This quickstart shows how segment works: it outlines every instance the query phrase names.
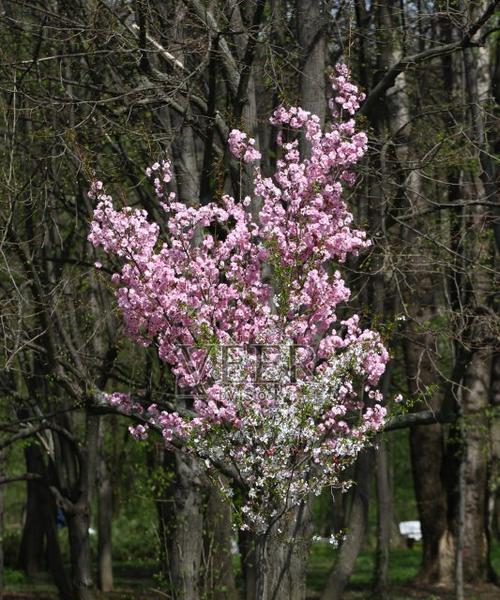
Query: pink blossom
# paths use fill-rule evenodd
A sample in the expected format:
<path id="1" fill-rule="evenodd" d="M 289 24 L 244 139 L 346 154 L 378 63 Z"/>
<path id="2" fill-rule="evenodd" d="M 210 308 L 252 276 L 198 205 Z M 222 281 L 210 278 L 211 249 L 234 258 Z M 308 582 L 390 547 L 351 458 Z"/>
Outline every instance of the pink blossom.
<path id="1" fill-rule="evenodd" d="M 260 160 L 261 154 L 255 147 L 255 138 L 248 138 L 247 134 L 236 129 L 233 129 L 229 135 L 228 142 L 231 153 L 237 158 L 245 162 L 251 162 Z"/>

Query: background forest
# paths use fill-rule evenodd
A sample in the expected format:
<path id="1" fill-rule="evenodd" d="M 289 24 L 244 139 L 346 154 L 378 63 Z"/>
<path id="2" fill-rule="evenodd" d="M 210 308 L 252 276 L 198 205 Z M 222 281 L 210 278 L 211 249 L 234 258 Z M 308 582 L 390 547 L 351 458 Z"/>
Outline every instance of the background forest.
<path id="1" fill-rule="evenodd" d="M 500 320 L 498 310 L 500 232 L 498 182 L 500 67 L 499 0 L 0 0 L 0 486 L 0 597 L 43 597 L 90 600 L 105 592 L 115 598 L 253 599 L 255 574 L 251 535 L 233 528 L 231 510 L 198 461 L 178 451 L 167 451 L 160 437 L 139 443 L 128 435 L 131 420 L 101 403 L 102 391 L 132 391 L 146 403 L 171 401 L 175 380 L 152 348 L 139 348 L 124 337 L 106 264 L 100 272 L 93 267 L 100 254 L 87 240 L 93 205 L 87 194 L 92 178 L 104 179 L 117 202 L 143 208 L 160 224 L 163 212 L 143 172 L 146 166 L 168 154 L 175 172 L 170 187 L 190 207 L 247 189 L 250 174 L 234 172 L 225 141 L 235 126 L 253 136 L 262 154 L 260 166 L 266 176 L 273 171 L 280 152 L 267 118 L 278 104 L 299 105 L 327 120 L 329 69 L 341 60 L 350 67 L 354 81 L 367 95 L 356 120 L 369 137 L 369 150 L 347 200 L 358 226 L 365 229 L 373 245 L 342 267 L 352 293 L 350 304 L 367 325 L 381 331 L 392 356 L 381 386 L 389 398 L 402 393 L 407 409 L 396 407 L 375 448 L 361 453 L 349 475 L 356 483 L 347 494 L 329 488 L 315 501 L 301 559 L 307 574 L 307 597 L 336 600 L 342 598 L 499 598 L 500 548 Z M 420 520 L 423 540 L 408 548 L 398 529 L 399 521 Z"/>

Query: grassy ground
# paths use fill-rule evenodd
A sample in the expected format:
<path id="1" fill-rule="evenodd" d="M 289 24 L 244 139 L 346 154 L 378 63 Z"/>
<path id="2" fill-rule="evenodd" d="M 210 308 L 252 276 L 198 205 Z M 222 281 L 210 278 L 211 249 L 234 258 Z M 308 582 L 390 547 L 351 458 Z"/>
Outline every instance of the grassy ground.
<path id="1" fill-rule="evenodd" d="M 449 590 L 428 588 L 413 585 L 412 581 L 417 574 L 420 560 L 420 550 L 418 546 L 413 549 L 399 549 L 391 552 L 390 561 L 390 600 L 452 600 L 454 596 Z M 115 567 L 116 591 L 106 596 L 109 600 L 166 599 L 167 595 L 161 591 L 159 582 L 155 576 L 157 565 L 151 561 L 118 563 Z M 44 600 L 54 600 L 56 596 L 55 589 L 48 577 L 42 576 L 35 581 L 26 579 L 21 572 L 6 570 L 6 593 L 3 600 L 25 600 L 29 599 Z M 316 544 L 312 549 L 308 575 L 308 596 L 311 600 L 319 597 L 327 578 L 329 570 L 335 558 L 335 551 L 329 544 Z M 353 576 L 350 581 L 346 600 L 373 600 L 372 583 L 372 576 L 374 565 L 374 552 L 364 551 L 358 558 Z M 466 589 L 466 600 L 500 600 L 500 589 L 487 585 L 474 588 Z M 493 565 L 500 572 L 500 545 L 496 545 L 493 551 Z"/>
<path id="2" fill-rule="evenodd" d="M 449 590 L 414 585 L 413 581 L 418 572 L 420 561 L 420 548 L 417 546 L 412 549 L 398 549 L 391 552 L 390 557 L 389 583 L 390 587 L 389 594 L 390 600 L 408 600 L 412 599 L 429 600 L 450 600 L 454 598 L 454 594 Z M 358 557 L 353 575 L 349 582 L 347 598 L 351 600 L 373 600 L 372 581 L 375 557 L 373 552 L 363 551 Z M 330 567 L 335 557 L 335 550 L 327 544 L 319 544 L 313 547 L 308 575 L 308 590 L 310 590 L 310 598 L 318 598 L 325 585 Z M 500 600 L 500 589 L 494 586 L 486 585 L 473 589 L 468 587 L 465 594 L 466 600 Z M 498 573 L 500 570 L 500 544 L 496 544 L 492 552 L 492 563 Z"/>

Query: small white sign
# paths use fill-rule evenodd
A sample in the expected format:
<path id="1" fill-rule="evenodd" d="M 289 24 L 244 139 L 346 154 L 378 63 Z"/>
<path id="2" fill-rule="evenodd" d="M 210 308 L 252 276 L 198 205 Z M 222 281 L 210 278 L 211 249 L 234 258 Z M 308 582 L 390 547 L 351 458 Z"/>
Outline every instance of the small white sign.
<path id="1" fill-rule="evenodd" d="M 402 536 L 406 537 L 407 539 L 411 539 L 419 542 L 422 538 L 421 525 L 420 521 L 405 521 L 399 523 L 399 530 Z"/>

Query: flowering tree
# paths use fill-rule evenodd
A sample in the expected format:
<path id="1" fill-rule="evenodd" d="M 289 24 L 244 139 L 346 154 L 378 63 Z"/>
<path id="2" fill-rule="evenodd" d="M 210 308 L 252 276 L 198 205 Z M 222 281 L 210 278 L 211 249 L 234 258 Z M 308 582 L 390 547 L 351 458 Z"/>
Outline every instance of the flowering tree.
<path id="1" fill-rule="evenodd" d="M 88 240 L 121 259 L 124 266 L 112 278 L 128 334 L 140 345 L 156 344 L 160 358 L 168 364 L 190 397 L 176 412 L 154 405 L 143 408 L 127 394 L 110 394 L 108 402 L 142 419 L 143 424 L 130 429 L 137 438 L 144 438 L 150 425 L 161 431 L 167 445 L 181 445 L 207 462 L 207 466 L 226 467 L 243 492 L 242 526 L 253 529 L 263 542 L 260 557 L 266 562 L 265 542 L 272 528 L 305 497 L 340 482 L 340 474 L 383 424 L 385 413 L 376 385 L 389 357 L 377 332 L 361 328 L 357 314 L 338 323 L 335 309 L 351 295 L 336 266 L 369 245 L 364 232 L 351 227 L 353 218 L 342 198 L 343 186 L 354 184 L 353 167 L 367 151 L 367 135 L 356 131 L 353 117 L 364 95 L 349 81 L 348 67 L 339 64 L 331 80 L 335 93 L 330 105 L 332 124 L 323 132 L 318 117 L 297 107 L 279 107 L 271 117 L 282 152 L 273 177 L 264 178 L 257 167 L 254 172 L 254 196 L 237 200 L 225 195 L 219 202 L 193 208 L 180 203 L 167 190 L 172 168 L 168 160 L 153 164 L 146 172 L 166 213 L 168 237 L 160 241 L 158 224 L 149 222 L 146 212 L 128 207 L 116 211 L 101 182 L 94 182 L 89 196 L 98 201 Z M 261 158 L 253 139 L 235 129 L 229 135 L 229 148 L 235 159 L 249 163 Z M 295 132 L 303 131 L 310 148 L 307 158 L 300 156 Z M 264 569 L 256 597 L 270 597 Z M 252 215 L 251 204 L 262 202 L 257 220 Z"/>

